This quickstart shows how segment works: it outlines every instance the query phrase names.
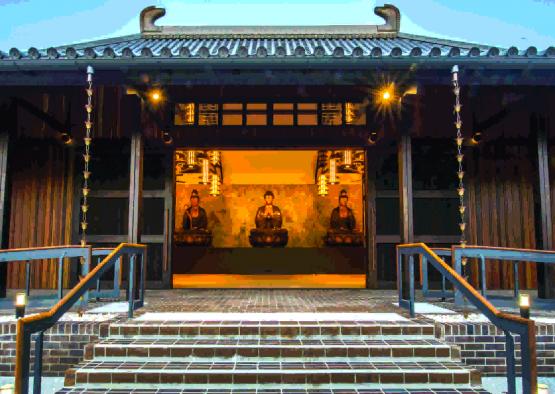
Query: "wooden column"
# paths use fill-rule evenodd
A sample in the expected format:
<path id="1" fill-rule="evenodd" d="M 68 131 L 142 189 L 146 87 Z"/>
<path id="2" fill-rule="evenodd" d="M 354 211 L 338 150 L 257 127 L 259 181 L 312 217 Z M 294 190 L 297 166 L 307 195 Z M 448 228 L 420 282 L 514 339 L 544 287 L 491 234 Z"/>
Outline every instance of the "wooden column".
<path id="1" fill-rule="evenodd" d="M 375 181 L 376 175 L 375 164 L 376 158 L 371 154 L 376 152 L 375 147 L 366 148 L 365 165 L 365 170 L 366 174 L 365 183 L 366 227 L 367 262 L 366 279 L 366 288 L 372 288 L 374 289 L 378 287 L 377 280 L 377 265 L 376 242 L 376 194 Z"/>
<path id="2" fill-rule="evenodd" d="M 131 139 L 130 172 L 128 227 L 128 242 L 133 243 L 140 243 L 141 233 L 142 210 L 143 188 L 143 170 L 144 148 L 144 143 L 142 134 L 139 132 L 133 132 Z"/>
<path id="3" fill-rule="evenodd" d="M 175 190 L 174 167 L 174 149 L 172 148 L 167 153 L 165 160 L 166 164 L 165 175 L 165 186 L 164 197 L 165 201 L 164 208 L 164 236 L 162 269 L 163 275 L 163 286 L 166 288 L 172 288 L 173 284 L 172 267 L 172 254 L 174 225 L 174 196 Z"/>
<path id="4" fill-rule="evenodd" d="M 400 215 L 400 233 L 401 243 L 411 243 L 414 241 L 413 222 L 413 200 L 412 177 L 412 162 L 411 137 L 407 134 L 401 134 L 398 144 L 398 163 Z M 403 298 L 409 298 L 409 272 L 408 265 L 405 261 L 404 265 L 403 276 L 404 281 L 403 286 Z"/>
<path id="5" fill-rule="evenodd" d="M 412 178 L 411 137 L 405 134 L 400 137 L 398 145 L 398 164 L 399 186 L 400 208 L 400 231 L 401 243 L 410 243 L 414 241 L 413 224 L 413 201 Z"/>
<path id="6" fill-rule="evenodd" d="M 553 250 L 552 217 L 550 191 L 549 164 L 548 136 L 547 134 L 546 119 L 542 117 L 532 116 L 531 121 L 531 131 L 536 131 L 537 137 L 538 161 L 538 177 L 540 210 L 541 248 L 545 250 Z M 537 264 L 537 271 L 538 293 L 539 298 L 555 298 L 555 290 L 553 284 L 553 280 L 555 276 L 555 271 L 552 266 L 545 264 Z"/>
<path id="7" fill-rule="evenodd" d="M 9 135 L 6 131 L 0 134 L 0 248 L 6 248 L 8 243 L 9 232 L 7 231 L 9 222 L 10 221 L 9 214 L 7 207 L 7 189 L 8 185 L 7 178 L 8 156 L 9 140 Z M 0 298 L 6 298 L 7 274 L 7 264 L 0 264 Z"/>

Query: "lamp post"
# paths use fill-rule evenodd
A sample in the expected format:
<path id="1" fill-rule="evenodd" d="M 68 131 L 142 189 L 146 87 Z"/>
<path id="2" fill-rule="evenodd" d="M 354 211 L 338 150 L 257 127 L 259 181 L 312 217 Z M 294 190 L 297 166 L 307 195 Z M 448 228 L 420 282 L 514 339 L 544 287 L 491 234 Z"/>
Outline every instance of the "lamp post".
<path id="1" fill-rule="evenodd" d="M 26 293 L 22 292 L 24 293 L 18 293 L 16 294 L 15 305 L 15 318 L 17 319 L 25 316 L 25 309 L 27 302 L 27 297 Z"/>
<path id="2" fill-rule="evenodd" d="M 530 317 L 530 295 L 528 294 L 520 294 L 518 298 L 518 302 L 520 310 L 520 316 L 524 318 L 529 319 Z"/>

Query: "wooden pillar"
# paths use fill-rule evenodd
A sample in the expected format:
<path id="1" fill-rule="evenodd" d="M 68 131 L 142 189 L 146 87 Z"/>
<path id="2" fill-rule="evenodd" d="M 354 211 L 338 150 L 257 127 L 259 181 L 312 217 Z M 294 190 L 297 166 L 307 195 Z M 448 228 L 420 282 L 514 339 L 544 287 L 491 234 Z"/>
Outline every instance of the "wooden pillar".
<path id="1" fill-rule="evenodd" d="M 8 245 L 9 211 L 7 207 L 7 199 L 8 201 L 7 190 L 8 184 L 7 179 L 9 136 L 7 132 L 0 133 L 0 248 L 6 248 Z M 7 276 L 8 272 L 6 263 L 0 265 L 0 298 L 6 298 Z"/>
<path id="2" fill-rule="evenodd" d="M 365 191 L 366 221 L 365 219 L 366 231 L 367 259 L 366 282 L 366 288 L 372 288 L 374 289 L 378 287 L 377 278 L 377 265 L 376 242 L 376 194 L 375 181 L 376 175 L 375 162 L 376 158 L 371 156 L 371 151 L 376 152 L 376 147 L 366 148 L 365 165 L 365 170 L 366 174 L 365 181 Z"/>
<path id="3" fill-rule="evenodd" d="M 398 145 L 398 165 L 400 208 L 400 231 L 401 243 L 410 243 L 414 241 L 413 226 L 413 200 L 412 179 L 411 136 L 405 134 L 400 137 Z"/>
<path id="4" fill-rule="evenodd" d="M 398 163 L 400 215 L 400 235 L 401 243 L 412 243 L 414 240 L 413 225 L 413 200 L 412 177 L 412 160 L 411 139 L 410 135 L 402 133 L 398 143 Z M 404 265 L 403 276 L 404 281 L 403 286 L 403 298 L 407 299 L 409 296 L 408 265 L 405 261 Z"/>
<path id="5" fill-rule="evenodd" d="M 141 233 L 142 207 L 143 185 L 143 169 L 144 147 L 143 135 L 139 132 L 133 132 L 131 139 L 130 168 L 129 204 L 128 221 L 128 243 L 140 243 Z"/>
<path id="6" fill-rule="evenodd" d="M 541 248 L 545 250 L 553 250 L 552 217 L 550 191 L 549 164 L 549 157 L 547 127 L 545 117 L 532 116 L 531 121 L 531 126 L 532 132 L 536 131 L 537 137 L 538 161 L 538 177 L 540 210 Z M 550 265 L 538 263 L 537 268 L 538 298 L 555 298 L 555 290 L 553 286 L 553 280 L 555 276 L 555 270 Z"/>
<path id="7" fill-rule="evenodd" d="M 164 236 L 162 269 L 163 275 L 163 284 L 165 288 L 172 288 L 173 284 L 172 267 L 172 251 L 174 227 L 174 195 L 175 191 L 174 168 L 174 149 L 170 149 L 165 158 L 166 163 L 165 178 L 165 186 L 164 197 L 165 201 L 164 218 Z"/>

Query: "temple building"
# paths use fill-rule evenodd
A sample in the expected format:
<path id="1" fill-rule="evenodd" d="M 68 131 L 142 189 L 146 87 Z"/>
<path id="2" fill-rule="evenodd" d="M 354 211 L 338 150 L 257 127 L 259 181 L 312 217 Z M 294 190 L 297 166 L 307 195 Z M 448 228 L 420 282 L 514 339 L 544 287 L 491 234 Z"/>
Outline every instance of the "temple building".
<path id="1" fill-rule="evenodd" d="M 164 8 L 148 7 L 141 12 L 139 34 L 44 49 L 11 49 L 0 52 L 1 117 L 2 125 L 0 175 L 1 239 L 3 248 L 79 243 L 83 236 L 82 220 L 84 153 L 88 158 L 86 242 L 98 246 L 113 246 L 125 241 L 148 244 L 147 288 L 195 287 L 343 287 L 394 288 L 396 279 L 395 244 L 415 242 L 447 247 L 460 241 L 459 189 L 452 69 L 458 65 L 462 108 L 465 233 L 468 244 L 552 250 L 553 134 L 555 48 L 502 48 L 401 33 L 400 11 L 390 4 L 374 9 L 383 24 L 354 26 L 163 26 Z M 524 263 L 518 272 L 522 288 L 537 288 L 551 297 L 551 273 Z M 56 262 L 46 262 L 31 267 L 31 287 L 55 288 L 57 273 Z M 515 276 L 507 265 L 490 264 L 486 273 L 489 288 L 511 288 Z M 90 146 L 85 145 L 86 67 L 92 67 Z M 24 265 L 12 264 L 3 278 L 8 289 L 24 286 Z M 76 268 L 67 264 L 63 277 L 65 287 L 77 282 Z M 271 194 L 273 208 L 265 208 L 267 191 Z M 480 274 L 474 266 L 472 280 Z M 440 277 L 431 272 L 432 282 Z"/>

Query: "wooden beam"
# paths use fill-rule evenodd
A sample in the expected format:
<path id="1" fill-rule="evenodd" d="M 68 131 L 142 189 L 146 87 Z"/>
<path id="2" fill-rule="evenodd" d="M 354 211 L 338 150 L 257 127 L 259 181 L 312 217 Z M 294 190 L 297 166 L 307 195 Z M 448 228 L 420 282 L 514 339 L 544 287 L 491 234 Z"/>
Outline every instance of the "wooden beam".
<path id="1" fill-rule="evenodd" d="M 536 131 L 537 137 L 538 161 L 538 176 L 540 208 L 541 248 L 545 250 L 553 250 L 552 218 L 550 192 L 549 162 L 548 138 L 546 120 L 544 117 L 533 115 L 531 119 L 531 126 L 532 132 Z M 553 287 L 553 281 L 555 270 L 547 264 L 537 264 L 538 298 L 555 298 L 555 290 Z"/>
<path id="2" fill-rule="evenodd" d="M 130 171 L 129 201 L 128 222 L 128 242 L 133 243 L 140 243 L 141 239 L 142 200 L 143 198 L 143 170 L 144 148 L 144 142 L 142 134 L 138 131 L 134 131 L 131 138 Z"/>
<path id="3" fill-rule="evenodd" d="M 377 264 L 376 241 L 376 190 L 375 183 L 376 173 L 375 164 L 376 158 L 370 152 L 371 148 L 366 148 L 365 167 L 366 171 L 365 185 L 366 225 L 367 266 L 366 277 L 366 288 L 377 288 Z"/>
<path id="4" fill-rule="evenodd" d="M 7 231 L 10 219 L 7 207 L 7 202 L 10 198 L 7 198 L 7 189 L 8 185 L 7 178 L 8 156 L 9 148 L 9 135 L 6 131 L 0 134 L 0 248 L 7 248 L 8 242 L 9 232 Z M 0 298 L 6 298 L 7 276 L 8 272 L 7 268 L 7 264 L 0 264 Z"/>

